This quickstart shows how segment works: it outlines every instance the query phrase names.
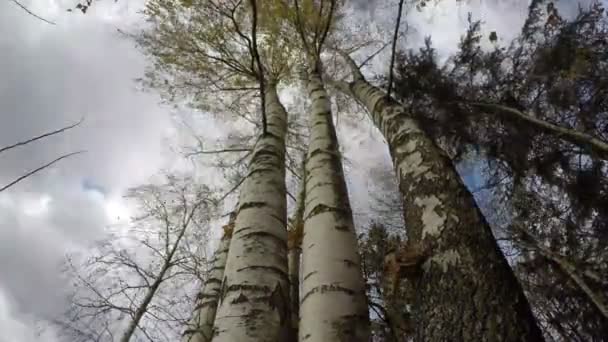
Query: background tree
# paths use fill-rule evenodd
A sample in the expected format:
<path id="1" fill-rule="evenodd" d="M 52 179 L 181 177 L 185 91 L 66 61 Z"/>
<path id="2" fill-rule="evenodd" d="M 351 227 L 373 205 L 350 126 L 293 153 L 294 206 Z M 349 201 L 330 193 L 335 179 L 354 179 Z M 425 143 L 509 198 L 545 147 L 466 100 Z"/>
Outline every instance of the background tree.
<path id="1" fill-rule="evenodd" d="M 159 185 L 145 185 L 130 190 L 129 197 L 137 202 L 139 211 L 127 233 L 115 231 L 111 239 L 100 242 L 94 255 L 80 263 L 74 258 L 68 258 L 68 275 L 73 276 L 75 289 L 71 299 L 72 305 L 65 318 L 56 320 L 55 324 L 60 328 L 64 337 L 74 341 L 170 341 L 180 336 L 188 316 L 188 309 L 192 306 L 193 284 L 206 279 L 208 266 L 206 257 L 207 235 L 207 223 L 212 213 L 210 189 L 196 184 L 190 177 L 180 178 L 168 175 L 166 183 Z"/>

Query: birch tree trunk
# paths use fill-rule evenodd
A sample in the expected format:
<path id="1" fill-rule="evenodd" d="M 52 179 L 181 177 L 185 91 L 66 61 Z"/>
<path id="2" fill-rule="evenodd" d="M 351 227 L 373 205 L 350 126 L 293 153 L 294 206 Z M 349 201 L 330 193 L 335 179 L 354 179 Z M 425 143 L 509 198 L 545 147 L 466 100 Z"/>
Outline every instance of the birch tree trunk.
<path id="1" fill-rule="evenodd" d="M 356 79 L 351 83 L 337 82 L 338 88 L 354 98 L 367 109 L 374 123 L 383 134 L 387 141 L 396 171 L 403 200 L 408 237 L 415 242 L 423 242 L 430 246 L 430 256 L 422 265 L 421 274 L 413 280 L 416 290 L 414 320 L 416 341 L 543 341 L 542 336 L 522 289 L 498 246 L 489 226 L 479 210 L 471 194 L 461 180 L 450 160 L 421 129 L 417 121 L 412 118 L 399 103 L 386 97 L 384 92 L 368 83 L 358 71 L 353 70 Z"/>
<path id="2" fill-rule="evenodd" d="M 305 201 L 305 179 L 306 181 L 305 169 L 301 175 L 300 188 L 296 200 L 296 209 L 293 217 L 291 230 L 288 233 L 288 268 L 290 284 L 290 298 L 291 328 L 289 341 L 297 341 L 300 320 L 299 315 L 299 311 L 300 293 L 299 289 L 300 285 L 300 267 L 302 248 L 303 220 Z M 304 155 L 302 169 L 304 169 L 304 165 L 306 159 Z"/>
<path id="3" fill-rule="evenodd" d="M 355 230 L 342 168 L 338 142 L 332 118 L 329 98 L 318 73 L 308 74 L 307 90 L 312 101 L 312 110 L 310 118 L 311 137 L 306 164 L 306 193 L 304 231 L 302 246 L 302 296 L 300 307 L 299 341 L 331 342 L 356 342 L 369 340 L 369 321 L 364 282 L 362 275 Z"/>
<path id="4" fill-rule="evenodd" d="M 214 325 L 214 342 L 271 342 L 284 341 L 287 335 L 289 326 L 289 283 L 287 271 L 286 191 L 285 180 L 285 138 L 287 127 L 287 113 L 277 97 L 276 84 L 268 84 L 266 90 L 267 133 L 262 135 L 255 145 L 247 176 L 242 185 L 233 234 L 220 293 L 220 301 Z"/>
<path id="5" fill-rule="evenodd" d="M 183 336 L 182 342 L 207 342 L 211 341 L 213 330 L 213 326 L 218 304 L 218 300 L 228 253 L 234 224 L 232 218 L 227 226 L 224 227 L 224 233 L 215 252 L 209 276 L 205 281 L 197 299 L 192 318 L 188 324 Z"/>

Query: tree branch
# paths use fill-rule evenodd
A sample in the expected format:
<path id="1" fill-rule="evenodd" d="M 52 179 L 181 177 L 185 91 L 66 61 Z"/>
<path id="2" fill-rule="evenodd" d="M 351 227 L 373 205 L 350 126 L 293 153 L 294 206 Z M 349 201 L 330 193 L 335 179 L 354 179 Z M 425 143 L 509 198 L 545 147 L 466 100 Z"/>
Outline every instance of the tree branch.
<path id="1" fill-rule="evenodd" d="M 537 127 L 550 133 L 562 136 L 568 141 L 580 147 L 584 148 L 588 147 L 603 158 L 608 160 L 608 143 L 605 142 L 599 139 L 580 131 L 560 126 L 537 118 L 529 114 L 524 113 L 514 108 L 498 104 L 477 102 L 472 102 L 466 101 L 460 103 L 469 104 L 475 106 L 493 108 L 503 112 L 511 114 L 517 118 L 532 124 Z"/>
<path id="2" fill-rule="evenodd" d="M 74 155 L 86 152 L 87 151 L 79 151 L 75 152 L 63 155 L 56 159 L 48 163 L 29 172 L 19 177 L 8 184 L 0 188 L 0 192 L 1 192 L 7 189 L 25 179 L 32 175 L 49 167 L 63 159 L 70 157 Z"/>
<path id="3" fill-rule="evenodd" d="M 18 1 L 16 0 L 10 0 L 14 3 L 21 8 L 27 13 L 32 16 L 42 21 L 52 25 L 56 25 L 56 23 L 52 21 L 46 19 L 36 14 L 30 10 L 25 6 Z"/>
<path id="4" fill-rule="evenodd" d="M 398 9 L 398 13 L 394 33 L 392 44 L 391 63 L 390 61 L 389 74 L 388 87 L 386 97 L 390 98 L 391 94 L 393 78 L 393 72 L 395 59 L 397 39 L 402 15 L 402 11 L 404 0 L 400 0 Z"/>
<path id="5" fill-rule="evenodd" d="M 0 153 L 4 152 L 11 149 L 21 146 L 26 145 L 30 143 L 47 137 L 61 133 L 77 126 L 81 124 L 84 120 L 82 117 L 79 121 L 74 124 L 61 128 L 57 130 L 40 135 L 24 141 L 20 142 L 1 148 L 0 149 Z"/>
<path id="6" fill-rule="evenodd" d="M 252 8 L 252 40 L 252 53 L 257 65 L 258 73 L 258 78 L 260 90 L 261 105 L 262 121 L 262 125 L 263 135 L 267 135 L 267 120 L 266 116 L 265 93 L 265 82 L 263 69 L 257 46 L 257 5 L 255 0 L 250 0 Z"/>

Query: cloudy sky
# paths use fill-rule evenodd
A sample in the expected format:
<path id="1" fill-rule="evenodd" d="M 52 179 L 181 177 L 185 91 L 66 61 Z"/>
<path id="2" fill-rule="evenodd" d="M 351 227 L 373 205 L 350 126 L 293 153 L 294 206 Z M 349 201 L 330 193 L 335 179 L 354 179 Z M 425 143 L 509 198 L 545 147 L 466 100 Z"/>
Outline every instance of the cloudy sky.
<path id="1" fill-rule="evenodd" d="M 81 150 L 88 151 L 64 161 L 0 194 L 0 342 L 37 342 L 32 322 L 39 315 L 51 316 L 63 311 L 62 290 L 66 285 L 56 269 L 67 251 L 80 248 L 103 235 L 104 228 L 129 216 L 121 197 L 126 189 L 145 182 L 161 169 L 173 166 L 176 158 L 168 147 L 175 134 L 171 108 L 159 104 L 158 95 L 138 91 L 134 78 L 142 76 L 146 61 L 132 43 L 117 33 L 116 28 L 130 29 L 140 23 L 138 12 L 143 1 L 99 1 L 86 16 L 64 12 L 75 0 L 21 0 L 27 7 L 58 25 L 49 25 L 27 14 L 10 0 L 0 0 L 0 143 L 0 147 L 85 119 L 80 126 L 63 134 L 0 155 L 0 185 L 4 185 L 20 175 L 65 153 Z M 452 0 L 445 0 L 421 13 L 412 10 L 406 17 L 414 30 L 407 47 L 420 46 L 425 35 L 432 35 L 439 52 L 444 55 L 454 50 L 460 35 L 464 30 L 468 11 L 485 20 L 487 31 L 495 31 L 506 41 L 515 35 L 526 14 L 527 1 L 507 1 L 473 0 L 469 6 Z M 386 150 L 377 134 L 366 126 L 359 129 L 343 128 L 340 135 L 349 137 L 349 144 L 344 146 L 346 155 L 353 163 L 349 186 L 357 212 L 365 212 L 368 184 L 364 168 L 386 160 Z M 383 24 L 395 11 L 395 4 L 370 5 L 364 0 L 359 5 L 361 18 Z M 374 68 L 381 68 L 387 61 L 377 60 Z M 202 134 L 217 135 L 217 130 L 207 130 Z M 564 5 L 574 9 L 572 1 L 565 1 Z"/>

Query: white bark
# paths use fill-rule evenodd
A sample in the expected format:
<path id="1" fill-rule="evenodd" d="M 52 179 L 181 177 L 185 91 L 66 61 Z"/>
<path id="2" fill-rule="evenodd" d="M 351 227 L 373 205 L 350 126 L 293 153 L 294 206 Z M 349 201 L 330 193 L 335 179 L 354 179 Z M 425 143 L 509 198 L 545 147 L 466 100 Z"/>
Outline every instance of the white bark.
<path id="1" fill-rule="evenodd" d="M 312 110 L 310 120 L 311 136 L 306 165 L 306 195 L 304 231 L 302 246 L 302 295 L 300 305 L 299 341 L 327 342 L 332 341 L 356 342 L 369 340 L 369 321 L 365 290 L 365 284 L 362 276 L 352 215 L 342 168 L 338 142 L 332 119 L 329 97 L 318 74 L 312 73 L 308 78 L 307 89 L 312 101 Z"/>
<path id="2" fill-rule="evenodd" d="M 289 309 L 288 296 L 289 282 L 287 272 L 286 190 L 285 181 L 285 141 L 287 116 L 284 108 L 279 101 L 274 84 L 268 84 L 266 90 L 267 133 L 261 136 L 255 145 L 247 176 L 242 185 L 235 224 L 220 294 L 220 302 L 214 326 L 213 342 L 275 342 L 284 340 L 289 326 Z"/>
<path id="3" fill-rule="evenodd" d="M 214 255 L 212 266 L 208 277 L 205 281 L 197 299 L 193 313 L 192 318 L 188 324 L 183 336 L 182 342 L 207 342 L 211 341 L 213 330 L 213 325 L 217 309 L 220 290 L 229 249 L 231 236 L 234 222 L 230 222 L 225 228 L 225 231 Z"/>

